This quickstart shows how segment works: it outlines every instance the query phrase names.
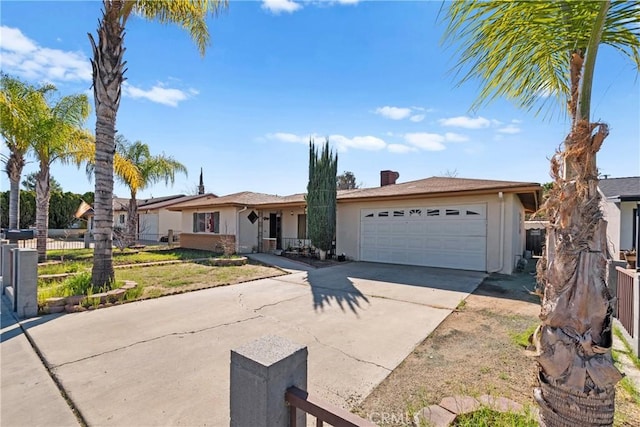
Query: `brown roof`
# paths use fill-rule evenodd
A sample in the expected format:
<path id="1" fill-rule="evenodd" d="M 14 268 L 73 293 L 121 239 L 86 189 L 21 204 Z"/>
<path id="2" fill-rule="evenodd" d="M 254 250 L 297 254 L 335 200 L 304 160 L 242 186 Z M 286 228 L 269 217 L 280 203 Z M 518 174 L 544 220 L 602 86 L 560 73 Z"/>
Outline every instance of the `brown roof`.
<path id="1" fill-rule="evenodd" d="M 159 209 L 163 208 L 167 208 L 174 205 L 198 199 L 198 198 L 213 197 L 218 197 L 214 194 L 204 194 L 200 195 L 196 195 L 186 196 L 182 195 L 170 198 L 161 198 L 151 199 L 143 204 L 139 204 L 138 208 L 143 211 Z"/>
<path id="2" fill-rule="evenodd" d="M 337 202 L 342 203 L 354 202 L 370 199 L 396 199 L 458 195 L 467 194 L 486 194 L 499 191 L 514 193 L 518 194 L 525 208 L 530 211 L 536 211 L 542 188 L 539 183 L 440 177 L 431 177 L 425 179 L 379 187 L 347 190 L 338 190 L 337 195 Z M 218 206 L 260 206 L 305 205 L 305 194 L 301 193 L 287 196 L 282 196 L 250 192 L 240 192 L 216 198 L 212 197 L 201 198 L 172 205 L 168 210 L 177 210 Z"/>
<path id="3" fill-rule="evenodd" d="M 114 211 L 125 211 L 128 209 L 129 203 L 130 198 L 120 198 L 114 197 L 112 200 L 112 206 Z"/>
<path id="4" fill-rule="evenodd" d="M 290 204 L 304 204 L 304 194 L 297 194 L 286 196 L 282 196 L 260 193 L 251 192 L 245 191 L 224 196 L 216 197 L 213 195 L 207 195 L 207 197 L 176 204 L 170 207 L 169 210 L 179 210 L 193 208 L 220 206 L 261 206 Z"/>
<path id="5" fill-rule="evenodd" d="M 345 201 L 356 199 L 386 197 L 404 197 L 408 196 L 439 195 L 445 193 L 476 192 L 507 191 L 514 192 L 518 189 L 531 187 L 536 188 L 540 188 L 540 183 L 489 180 L 443 177 L 432 177 L 424 179 L 379 187 L 349 190 L 345 193 L 338 193 L 338 200 Z"/>

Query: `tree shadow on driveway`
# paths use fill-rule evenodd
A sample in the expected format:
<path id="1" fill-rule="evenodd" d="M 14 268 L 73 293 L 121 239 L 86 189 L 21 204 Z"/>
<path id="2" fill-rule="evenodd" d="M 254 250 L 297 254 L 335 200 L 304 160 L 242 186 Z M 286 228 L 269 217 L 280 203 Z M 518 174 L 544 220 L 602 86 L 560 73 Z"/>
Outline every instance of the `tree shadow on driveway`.
<path id="1" fill-rule="evenodd" d="M 307 277 L 307 281 L 311 289 L 313 297 L 313 307 L 315 311 L 324 311 L 325 306 L 330 306 L 335 302 L 344 313 L 348 309 L 358 316 L 358 310 L 364 309 L 361 305 L 370 304 L 369 299 L 359 290 L 355 286 L 353 282 L 347 276 L 333 277 L 331 281 L 327 281 L 310 272 Z"/>

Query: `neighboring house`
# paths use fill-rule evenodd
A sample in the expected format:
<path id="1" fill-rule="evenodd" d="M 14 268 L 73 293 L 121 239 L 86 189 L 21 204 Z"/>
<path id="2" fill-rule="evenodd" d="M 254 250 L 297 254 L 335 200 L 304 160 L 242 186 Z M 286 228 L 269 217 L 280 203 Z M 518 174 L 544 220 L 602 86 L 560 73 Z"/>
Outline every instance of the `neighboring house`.
<path id="1" fill-rule="evenodd" d="M 549 225 L 549 220 L 540 219 L 525 220 L 526 245 L 526 249 L 532 256 L 541 256 L 546 242 L 546 230 Z"/>
<path id="2" fill-rule="evenodd" d="M 129 198 L 123 198 L 113 197 L 112 201 L 113 215 L 113 226 L 120 228 L 125 228 L 127 223 L 128 215 Z"/>
<path id="3" fill-rule="evenodd" d="M 602 204 L 602 208 L 604 215 L 604 219 L 608 222 L 607 231 L 607 236 L 611 257 L 615 260 L 622 260 L 621 251 L 636 249 L 636 243 L 639 239 L 640 233 L 637 220 L 640 201 L 640 177 L 626 177 L 624 178 L 611 178 L 599 180 L 599 189 L 603 197 Z"/>
<path id="4" fill-rule="evenodd" d="M 524 215 L 537 210 L 542 188 L 538 183 L 435 177 L 404 183 L 395 183 L 398 173 L 390 171 L 381 171 L 381 187 L 338 191 L 337 208 L 336 252 L 355 260 L 510 273 L 525 251 Z M 230 242 L 238 253 L 256 251 L 265 252 L 308 244 L 304 194 L 297 194 L 286 197 L 248 192 L 243 192 L 220 197 L 205 197 L 172 205 L 169 209 L 182 212 L 181 247 L 215 250 Z"/>
<path id="5" fill-rule="evenodd" d="M 172 230 L 177 233 L 181 231 L 182 223 L 182 213 L 168 210 L 168 208 L 176 204 L 195 200 L 205 195 L 194 195 L 190 196 L 178 195 L 144 200 L 138 200 L 138 240 L 145 241 L 160 241 L 168 238 L 168 230 Z"/>

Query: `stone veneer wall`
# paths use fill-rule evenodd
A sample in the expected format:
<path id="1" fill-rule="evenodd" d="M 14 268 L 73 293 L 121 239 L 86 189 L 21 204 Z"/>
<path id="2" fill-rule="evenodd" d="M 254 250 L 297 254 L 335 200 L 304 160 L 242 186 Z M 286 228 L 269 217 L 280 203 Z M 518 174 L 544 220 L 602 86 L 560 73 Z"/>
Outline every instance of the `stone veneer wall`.
<path id="1" fill-rule="evenodd" d="M 180 234 L 180 246 L 183 248 L 195 249 L 222 252 L 225 243 L 230 246 L 235 250 L 235 235 L 227 235 L 204 233 L 183 233 Z"/>

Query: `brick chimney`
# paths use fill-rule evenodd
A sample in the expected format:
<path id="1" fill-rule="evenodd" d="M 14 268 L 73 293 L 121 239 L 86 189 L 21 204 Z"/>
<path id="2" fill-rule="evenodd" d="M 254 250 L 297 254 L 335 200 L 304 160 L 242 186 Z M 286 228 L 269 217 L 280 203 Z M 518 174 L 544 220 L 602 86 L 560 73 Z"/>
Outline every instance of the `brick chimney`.
<path id="1" fill-rule="evenodd" d="M 395 171 L 388 170 L 384 170 L 380 172 L 380 186 L 392 185 L 396 183 L 396 181 L 399 177 L 399 173 Z"/>

